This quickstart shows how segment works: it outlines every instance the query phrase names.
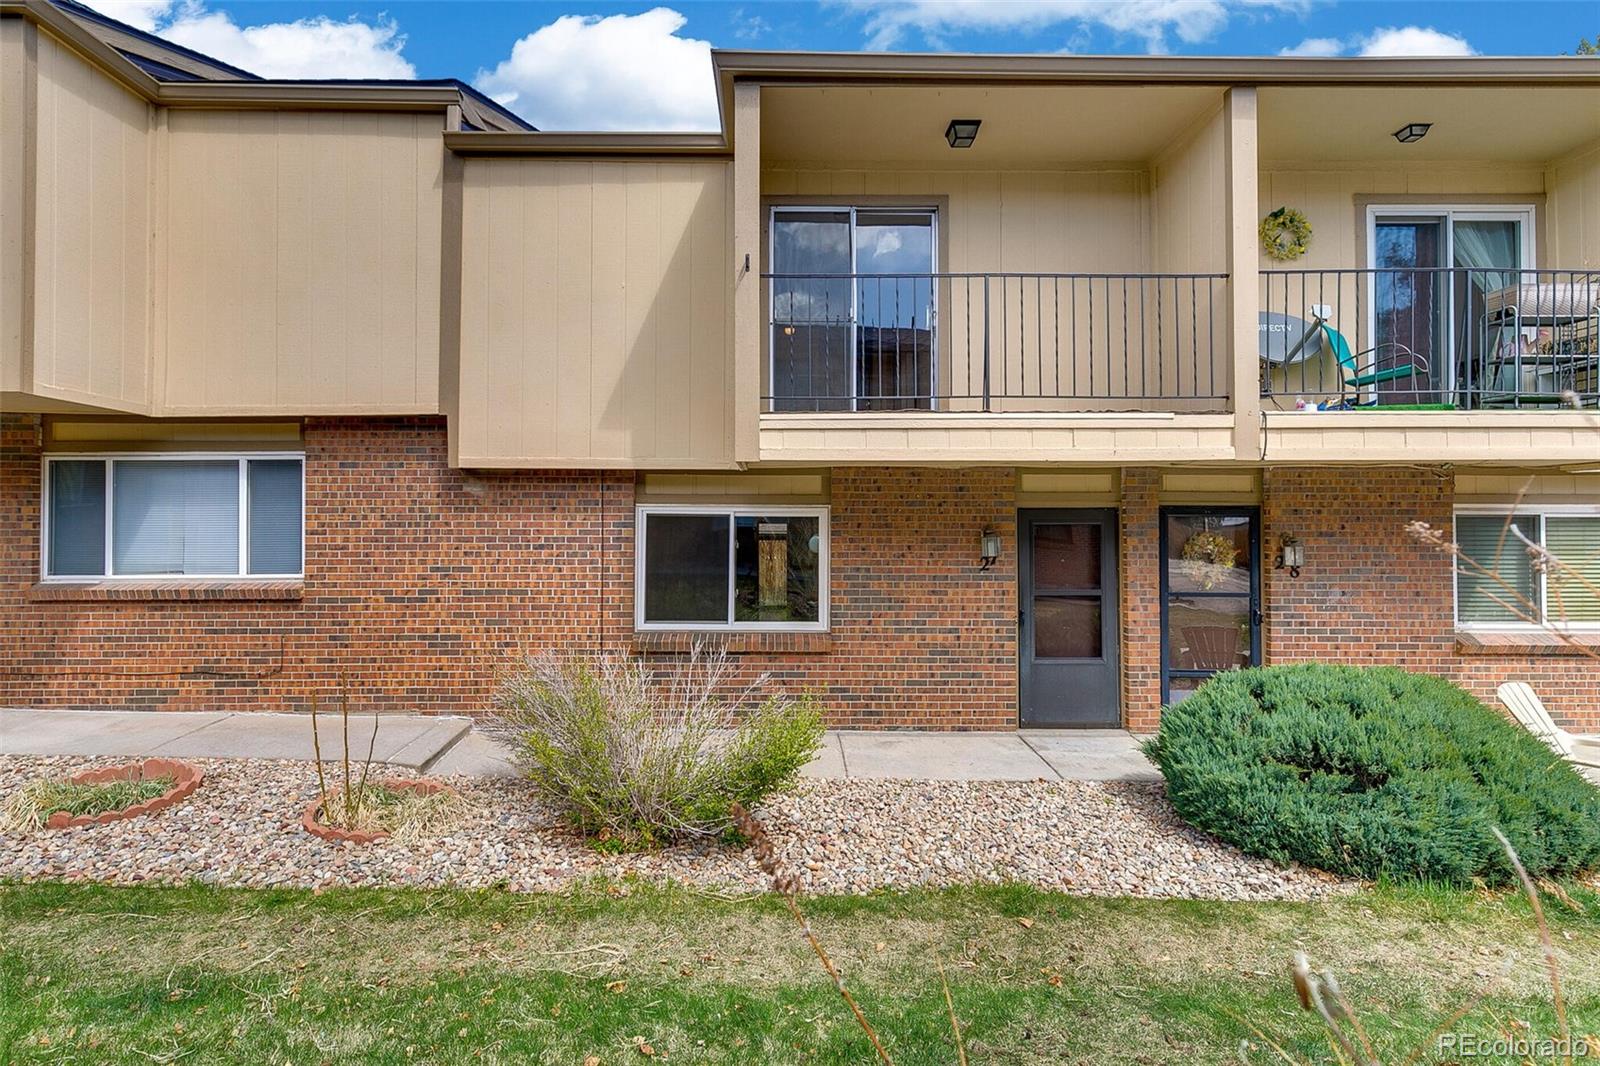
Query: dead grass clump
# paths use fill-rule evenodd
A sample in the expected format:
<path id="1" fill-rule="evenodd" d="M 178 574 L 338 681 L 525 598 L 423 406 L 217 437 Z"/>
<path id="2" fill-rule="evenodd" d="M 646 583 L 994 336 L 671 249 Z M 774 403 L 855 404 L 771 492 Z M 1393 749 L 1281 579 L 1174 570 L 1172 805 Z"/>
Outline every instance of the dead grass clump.
<path id="1" fill-rule="evenodd" d="M 27 783 L 9 798 L 0 814 L 0 827 L 9 832 L 22 832 L 42 827 L 53 813 L 64 812 L 72 816 L 92 815 L 121 810 L 158 797 L 173 787 L 175 778 L 169 775 L 151 778 L 139 778 L 79 784 L 63 778 L 38 779 Z"/>
<path id="2" fill-rule="evenodd" d="M 457 793 L 448 789 L 423 793 L 407 788 L 392 787 L 380 782 L 361 783 L 359 792 L 351 791 L 348 802 L 346 791 L 334 790 L 325 794 L 321 817 L 324 822 L 352 832 L 385 832 L 394 843 L 413 844 L 442 835 L 459 825 L 468 808 L 466 801 Z"/>

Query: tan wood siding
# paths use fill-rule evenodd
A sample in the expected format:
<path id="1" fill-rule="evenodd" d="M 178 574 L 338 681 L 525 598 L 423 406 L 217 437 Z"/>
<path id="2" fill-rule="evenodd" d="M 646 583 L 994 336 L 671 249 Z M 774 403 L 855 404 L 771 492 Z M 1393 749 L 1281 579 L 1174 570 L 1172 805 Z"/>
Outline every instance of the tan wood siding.
<path id="1" fill-rule="evenodd" d="M 763 463 L 820 465 L 838 463 L 906 465 L 961 465 L 965 464 L 1068 465 L 1135 464 L 1164 462 L 1225 461 L 1233 460 L 1233 418 L 1228 415 L 1141 414 L 993 415 L 959 413 L 883 416 L 851 413 L 817 415 L 767 414 L 761 418 L 761 458 Z"/>
<path id="2" fill-rule="evenodd" d="M 27 39 L 36 32 L 24 19 L 0 19 L 0 394 L 18 392 L 23 388 L 24 298 L 27 277 L 32 265 L 26 249 L 24 217 L 28 208 L 32 178 L 24 153 L 31 150 L 31 73 L 27 67 Z"/>
<path id="3" fill-rule="evenodd" d="M 169 120 L 165 299 L 165 411 L 170 414 L 407 413 L 437 411 L 442 167 L 441 116 L 426 114 L 205 111 L 175 110 Z"/>
<path id="4" fill-rule="evenodd" d="M 1324 413 L 1268 412 L 1265 417 L 1264 462 L 1273 463 L 1377 462 L 1449 462 L 1550 464 L 1592 461 L 1597 453 L 1596 441 L 1600 434 L 1600 414 L 1579 411 L 1367 412 L 1340 411 Z"/>
<path id="5" fill-rule="evenodd" d="M 462 466 L 638 466 L 708 468 L 731 467 L 729 320 L 729 163 L 716 162 L 471 159 L 464 174 L 460 403 L 452 428 L 455 459 Z"/>
<path id="6" fill-rule="evenodd" d="M 150 146 L 152 119 L 151 107 L 49 36 L 37 34 L 36 157 L 32 363 L 32 381 L 18 384 L 43 397 L 131 412 L 147 412 L 151 407 L 149 337 Z"/>
<path id="7" fill-rule="evenodd" d="M 1152 242 L 1151 269 L 1162 274 L 1224 273 L 1228 272 L 1227 175 L 1225 163 L 1224 112 L 1220 106 L 1197 123 L 1156 158 L 1151 168 Z M 1232 354 L 1228 343 L 1229 287 L 1219 282 L 1210 286 L 1177 284 L 1159 313 L 1151 300 L 1146 306 L 1148 334 L 1170 341 L 1145 358 L 1161 363 L 1155 379 L 1179 394 L 1217 393 L 1231 394 Z"/>
<path id="8" fill-rule="evenodd" d="M 1260 216 L 1285 205 L 1304 212 L 1314 231 L 1306 253 L 1299 259 L 1285 263 L 1260 255 L 1260 268 L 1320 270 L 1366 267 L 1364 221 L 1358 213 L 1357 198 L 1436 196 L 1439 203 L 1470 203 L 1474 196 L 1501 197 L 1526 194 L 1530 201 L 1546 192 L 1542 167 L 1534 165 L 1426 163 L 1409 166 L 1366 165 L 1347 168 L 1294 169 L 1267 167 L 1259 175 Z M 1539 257 L 1548 263 L 1542 248 Z"/>
<path id="9" fill-rule="evenodd" d="M 808 196 L 830 203 L 883 198 L 942 207 L 939 271 L 1039 274 L 1143 273 L 1151 269 L 1149 174 L 1127 166 L 1064 171 L 1000 170 L 831 169 L 797 165 L 764 170 L 761 194 L 777 202 L 804 202 Z M 1074 300 L 1087 301 L 1089 282 L 1012 279 L 990 281 L 992 378 L 1001 384 L 1031 381 L 1034 391 L 1043 387 L 1090 394 L 1095 391 L 1088 372 L 1090 339 L 1088 312 L 1074 312 Z M 946 340 L 939 367 L 947 392 L 974 395 L 981 388 L 983 280 L 955 281 L 940 287 L 940 329 Z M 1104 392 L 1107 339 L 1103 320 L 1095 341 Z M 975 398 L 948 401 L 949 411 L 976 410 L 981 406 Z M 1096 300 L 1122 300 L 1101 282 L 1094 282 Z M 1041 400 L 1015 401 L 1017 408 L 1038 409 Z M 1085 406 L 1080 401 L 1060 401 L 1063 411 Z M 1054 364 L 1057 336 L 1062 354 L 1059 367 Z M 1007 402 L 995 400 L 994 409 L 1007 410 Z M 1075 342 L 1079 359 L 1071 362 Z"/>
<path id="10" fill-rule="evenodd" d="M 1547 173 L 1547 231 L 1549 247 L 1546 263 L 1554 267 L 1585 268 L 1600 266 L 1600 141 L 1551 165 Z"/>

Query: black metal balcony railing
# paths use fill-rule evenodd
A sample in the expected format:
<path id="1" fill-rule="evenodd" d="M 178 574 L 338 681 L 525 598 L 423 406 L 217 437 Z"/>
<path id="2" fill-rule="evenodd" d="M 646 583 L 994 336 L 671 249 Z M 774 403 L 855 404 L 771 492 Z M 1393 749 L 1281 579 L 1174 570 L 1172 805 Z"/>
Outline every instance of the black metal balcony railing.
<path id="1" fill-rule="evenodd" d="M 1222 410 L 1232 377 L 1227 344 L 1227 274 L 1093 274 L 948 273 L 936 274 L 785 274 L 764 274 L 770 309 L 765 407 L 778 412 L 933 410 L 945 411 Z"/>
<path id="2" fill-rule="evenodd" d="M 1600 270 L 1424 268 L 1348 270 L 1275 270 L 1263 272 L 1260 338 L 1262 394 L 1290 407 L 1298 401 L 1336 407 L 1407 406 L 1476 409 L 1576 406 L 1595 407 L 1600 393 Z"/>

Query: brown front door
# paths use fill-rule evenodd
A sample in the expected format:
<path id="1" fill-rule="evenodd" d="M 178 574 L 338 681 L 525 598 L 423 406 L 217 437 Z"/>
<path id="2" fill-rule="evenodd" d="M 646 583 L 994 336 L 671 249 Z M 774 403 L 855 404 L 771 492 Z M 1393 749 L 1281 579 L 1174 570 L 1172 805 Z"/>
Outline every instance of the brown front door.
<path id="1" fill-rule="evenodd" d="M 1027 510 L 1019 514 L 1019 560 L 1020 724 L 1024 727 L 1116 728 L 1121 722 L 1119 667 L 1116 510 Z"/>

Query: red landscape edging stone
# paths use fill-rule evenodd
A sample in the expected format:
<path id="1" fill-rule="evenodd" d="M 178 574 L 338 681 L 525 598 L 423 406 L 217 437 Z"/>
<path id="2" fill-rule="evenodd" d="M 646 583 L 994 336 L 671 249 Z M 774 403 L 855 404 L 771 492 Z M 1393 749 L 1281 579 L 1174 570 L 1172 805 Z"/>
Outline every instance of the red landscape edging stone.
<path id="1" fill-rule="evenodd" d="M 56 811 L 45 821 L 46 828 L 58 829 L 115 822 L 156 812 L 172 806 L 192 793 L 203 780 L 204 774 L 199 767 L 184 761 L 159 758 L 150 758 L 118 766 L 81 771 L 68 778 L 72 784 L 96 784 L 122 780 L 149 779 L 170 776 L 175 780 L 173 786 L 159 796 L 116 811 L 109 811 L 94 815 L 71 815 L 64 811 Z"/>
<path id="2" fill-rule="evenodd" d="M 302 817 L 302 826 L 308 832 L 324 840 L 365 844 L 386 839 L 391 833 L 382 830 L 368 831 L 351 831 L 324 824 L 318 818 L 323 806 L 323 798 L 319 796 L 306 807 Z M 379 787 L 395 791 L 407 791 L 422 795 L 453 791 L 448 785 L 433 779 L 423 778 L 419 779 L 389 779 L 375 783 Z"/>

